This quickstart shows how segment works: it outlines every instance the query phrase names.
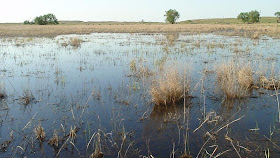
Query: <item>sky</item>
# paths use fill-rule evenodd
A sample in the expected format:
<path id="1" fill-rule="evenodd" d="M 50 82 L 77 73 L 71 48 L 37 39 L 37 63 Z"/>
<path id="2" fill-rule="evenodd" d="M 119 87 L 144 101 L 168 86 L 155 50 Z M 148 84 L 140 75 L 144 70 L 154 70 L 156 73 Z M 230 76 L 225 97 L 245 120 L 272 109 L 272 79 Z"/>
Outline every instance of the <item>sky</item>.
<path id="1" fill-rule="evenodd" d="M 280 0 L 205 0 L 0 0 L 0 23 L 11 22 L 22 22 L 25 20 L 32 20 L 37 16 L 52 13 L 56 16 L 58 20 L 70 20 L 93 21 L 141 21 L 142 19 L 147 22 L 153 21 L 156 22 L 164 22 L 164 12 L 170 9 L 176 9 L 180 14 L 180 19 L 177 21 L 182 21 L 196 19 L 221 18 L 235 18 L 241 12 L 245 12 L 253 10 L 257 10 L 261 12 L 261 16 L 274 16 L 275 12 L 280 11 Z"/>

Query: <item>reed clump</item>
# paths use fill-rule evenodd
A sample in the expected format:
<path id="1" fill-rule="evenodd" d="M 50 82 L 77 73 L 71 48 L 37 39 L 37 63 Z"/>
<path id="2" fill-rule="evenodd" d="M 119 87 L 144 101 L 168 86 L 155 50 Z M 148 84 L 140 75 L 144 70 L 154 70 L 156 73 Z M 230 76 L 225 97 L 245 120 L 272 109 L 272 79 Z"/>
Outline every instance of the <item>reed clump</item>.
<path id="1" fill-rule="evenodd" d="M 72 37 L 69 42 L 69 46 L 70 44 L 71 46 L 76 48 L 80 47 L 82 42 L 84 41 L 76 37 Z"/>
<path id="2" fill-rule="evenodd" d="M 276 77 L 270 77 L 268 78 L 263 75 L 260 75 L 259 79 L 259 83 L 260 87 L 261 87 L 268 90 L 276 90 L 280 89 L 280 80 L 275 78 Z"/>
<path id="3" fill-rule="evenodd" d="M 34 132 L 36 136 L 36 140 L 37 138 L 40 142 L 41 144 L 43 142 L 45 138 L 45 134 L 44 129 L 41 125 L 40 123 L 36 128 L 35 126 Z"/>
<path id="4" fill-rule="evenodd" d="M 48 144 L 51 146 L 58 147 L 59 143 L 59 139 L 58 135 L 56 131 L 55 130 L 53 136 L 48 142 Z"/>
<path id="5" fill-rule="evenodd" d="M 249 91 L 250 91 L 253 84 L 253 75 L 252 68 L 248 65 L 242 66 L 238 63 L 233 62 L 235 61 L 230 61 L 230 62 L 219 65 L 216 70 L 217 72 L 217 79 L 219 88 L 223 94 L 227 99 L 244 98 L 249 96 Z"/>
<path id="6" fill-rule="evenodd" d="M 160 78 L 154 81 L 153 82 L 150 89 L 150 93 L 152 97 L 152 101 L 157 105 L 166 105 L 173 104 L 177 102 L 182 100 L 188 91 L 189 84 L 188 82 L 184 82 L 184 77 L 179 75 L 178 70 L 174 68 L 169 68 L 167 71 L 163 72 L 163 73 L 160 77 Z"/>

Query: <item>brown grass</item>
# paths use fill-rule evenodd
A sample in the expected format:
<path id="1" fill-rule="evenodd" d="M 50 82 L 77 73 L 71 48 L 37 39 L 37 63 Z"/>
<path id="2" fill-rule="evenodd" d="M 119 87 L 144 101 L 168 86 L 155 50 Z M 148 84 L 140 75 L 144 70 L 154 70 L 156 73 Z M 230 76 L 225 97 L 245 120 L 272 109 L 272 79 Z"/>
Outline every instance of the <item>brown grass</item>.
<path id="1" fill-rule="evenodd" d="M 34 25 L 0 25 L 0 37 L 54 37 L 58 35 L 67 34 L 80 34 L 101 33 L 105 32 L 112 33 L 160 33 L 177 32 L 200 33 L 211 33 L 215 32 L 221 34 L 230 35 L 251 36 L 254 32 L 258 32 L 258 36 L 265 35 L 270 35 L 276 37 L 280 37 L 280 27 L 276 24 L 173 24 L 175 25 L 167 24 L 133 24 L 121 25 L 113 24 L 111 25 L 48 25 L 44 26 Z"/>
<path id="2" fill-rule="evenodd" d="M 74 37 L 70 39 L 69 44 L 70 45 L 73 47 L 77 48 L 81 46 L 81 43 L 84 42 L 80 39 L 76 37 Z"/>
<path id="3" fill-rule="evenodd" d="M 276 77 L 270 77 L 268 78 L 263 75 L 262 74 L 259 78 L 259 82 L 260 86 L 261 87 L 268 90 L 273 90 L 277 89 L 276 90 L 280 89 L 280 80 L 275 78 Z"/>
<path id="4" fill-rule="evenodd" d="M 184 97 L 184 82 L 183 77 L 179 75 L 178 70 L 174 68 L 170 68 L 160 76 L 160 78 L 154 81 L 153 82 L 150 89 L 150 93 L 152 97 L 152 101 L 157 105 L 166 105 L 173 104 L 183 99 Z M 189 85 L 185 85 L 185 88 L 189 87 Z"/>
<path id="5" fill-rule="evenodd" d="M 24 90 L 24 93 L 22 97 L 21 98 L 21 103 L 24 105 L 26 105 L 30 104 L 33 99 L 34 99 L 32 93 L 31 94 L 30 90 L 26 89 L 28 90 Z"/>
<path id="6" fill-rule="evenodd" d="M 52 146 L 58 147 L 59 143 L 59 138 L 56 131 L 55 130 L 53 136 L 48 142 L 48 143 L 51 147 Z"/>
<path id="7" fill-rule="evenodd" d="M 231 62 L 220 64 L 217 68 L 217 79 L 219 87 L 224 96 L 228 99 L 240 98 L 244 98 L 247 97 L 252 85 L 253 85 L 253 77 L 252 68 L 248 65 L 241 65 L 238 63 L 234 63 L 234 61 L 229 61 Z"/>
<path id="8" fill-rule="evenodd" d="M 36 134 L 36 140 L 37 138 L 40 142 L 41 144 L 43 142 L 45 138 L 45 134 L 44 129 L 41 125 L 40 123 L 34 130 L 35 136 Z"/>

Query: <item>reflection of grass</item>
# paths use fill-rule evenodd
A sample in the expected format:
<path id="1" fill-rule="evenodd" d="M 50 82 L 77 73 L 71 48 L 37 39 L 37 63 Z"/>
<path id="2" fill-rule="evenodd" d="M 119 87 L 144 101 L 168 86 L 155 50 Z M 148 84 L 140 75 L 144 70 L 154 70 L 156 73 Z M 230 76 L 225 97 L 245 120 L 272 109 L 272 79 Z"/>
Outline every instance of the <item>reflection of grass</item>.
<path id="1" fill-rule="evenodd" d="M 249 66 L 244 66 L 242 67 L 236 63 L 232 61 L 226 64 L 222 64 L 217 67 L 217 78 L 219 86 L 219 87 L 222 92 L 228 99 L 231 98 L 231 99 L 236 98 L 243 98 L 248 96 L 248 93 L 253 83 L 253 77 L 252 68 Z"/>
<path id="2" fill-rule="evenodd" d="M 169 68 L 159 79 L 153 82 L 151 87 L 150 89 L 150 93 L 152 97 L 152 101 L 157 105 L 166 105 L 170 104 L 175 103 L 183 99 L 184 95 L 184 85 L 183 77 L 180 76 L 177 70 L 173 68 Z M 189 85 L 185 86 L 185 87 L 189 87 L 187 86 Z"/>

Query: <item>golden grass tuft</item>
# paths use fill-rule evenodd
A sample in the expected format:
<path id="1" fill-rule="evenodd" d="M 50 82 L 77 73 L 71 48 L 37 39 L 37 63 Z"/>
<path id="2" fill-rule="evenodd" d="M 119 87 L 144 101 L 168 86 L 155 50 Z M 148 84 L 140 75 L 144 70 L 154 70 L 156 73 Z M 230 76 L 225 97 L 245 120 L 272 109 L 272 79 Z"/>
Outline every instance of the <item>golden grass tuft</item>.
<path id="1" fill-rule="evenodd" d="M 280 80 L 275 78 L 276 77 L 270 77 L 268 78 L 263 75 L 262 74 L 259 78 L 259 83 L 262 88 L 269 90 L 276 90 L 280 89 Z"/>
<path id="2" fill-rule="evenodd" d="M 59 139 L 58 135 L 56 131 L 55 130 L 53 136 L 48 142 L 48 144 L 51 146 L 58 147 L 59 143 Z"/>
<path id="3" fill-rule="evenodd" d="M 248 65 L 246 65 L 242 67 L 237 63 L 233 63 L 235 62 L 231 61 L 226 64 L 224 63 L 218 66 L 216 70 L 217 70 L 217 78 L 218 84 L 220 89 L 227 99 L 242 98 L 248 97 L 248 94 L 253 84 L 253 77 L 252 68 Z"/>
<path id="4" fill-rule="evenodd" d="M 71 46 L 76 48 L 80 47 L 82 42 L 84 41 L 76 37 L 72 37 L 69 42 L 69 46 L 70 44 Z"/>
<path id="5" fill-rule="evenodd" d="M 150 93 L 152 97 L 152 101 L 157 105 L 166 105 L 173 104 L 183 99 L 184 97 L 184 87 L 187 89 L 188 86 L 189 88 L 189 84 L 184 85 L 184 81 L 183 77 L 179 75 L 178 70 L 174 68 L 170 68 L 165 72 L 163 72 L 163 73 L 158 80 L 153 81 L 153 82 L 150 89 Z M 185 90 L 186 94 L 187 92 L 187 90 Z"/>
<path id="6" fill-rule="evenodd" d="M 100 152 L 101 153 L 92 153 L 89 158 L 103 158 L 104 154 Z"/>
<path id="7" fill-rule="evenodd" d="M 259 32 L 253 32 L 252 34 L 252 38 L 255 39 L 259 39 L 259 35 L 260 37 Z"/>
<path id="8" fill-rule="evenodd" d="M 39 126 L 35 127 L 34 132 L 36 136 L 36 140 L 37 138 L 40 142 L 40 143 L 44 141 L 45 137 L 45 135 L 44 128 L 40 125 L 42 124 L 38 125 Z"/>

